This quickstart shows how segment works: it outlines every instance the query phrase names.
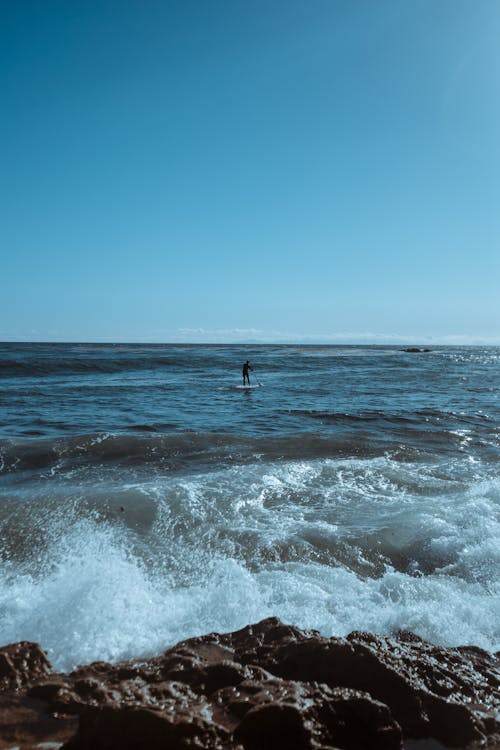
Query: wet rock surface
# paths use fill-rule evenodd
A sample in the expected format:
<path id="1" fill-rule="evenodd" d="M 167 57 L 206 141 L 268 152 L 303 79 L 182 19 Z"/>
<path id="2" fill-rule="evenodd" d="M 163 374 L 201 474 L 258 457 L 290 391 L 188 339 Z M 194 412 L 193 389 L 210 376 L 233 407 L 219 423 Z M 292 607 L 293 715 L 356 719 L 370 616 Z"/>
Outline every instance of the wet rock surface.
<path id="1" fill-rule="evenodd" d="M 357 631 L 344 638 L 324 638 L 314 631 L 303 631 L 271 618 L 229 634 L 213 634 L 183 641 L 154 659 L 112 665 L 100 662 L 81 667 L 69 674 L 55 674 L 42 650 L 36 644 L 22 643 L 0 648 L 0 749 L 47 747 L 81 750 L 139 750 L 205 748 L 213 750 L 326 750 L 330 748 L 392 750 L 402 747 L 429 750 L 443 747 L 500 749 L 500 728 L 498 713 L 500 706 L 498 657 L 474 647 L 450 648 L 436 647 L 407 632 L 387 638 Z"/>

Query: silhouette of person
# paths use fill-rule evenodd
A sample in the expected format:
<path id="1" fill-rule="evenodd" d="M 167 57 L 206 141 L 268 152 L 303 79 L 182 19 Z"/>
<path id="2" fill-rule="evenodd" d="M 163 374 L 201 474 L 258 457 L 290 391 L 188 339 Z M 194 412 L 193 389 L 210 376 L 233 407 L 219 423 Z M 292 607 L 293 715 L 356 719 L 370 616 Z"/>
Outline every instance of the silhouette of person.
<path id="1" fill-rule="evenodd" d="M 253 370 L 248 360 L 244 363 L 242 370 L 243 380 L 243 385 L 245 385 L 246 381 L 250 386 L 249 370 Z"/>

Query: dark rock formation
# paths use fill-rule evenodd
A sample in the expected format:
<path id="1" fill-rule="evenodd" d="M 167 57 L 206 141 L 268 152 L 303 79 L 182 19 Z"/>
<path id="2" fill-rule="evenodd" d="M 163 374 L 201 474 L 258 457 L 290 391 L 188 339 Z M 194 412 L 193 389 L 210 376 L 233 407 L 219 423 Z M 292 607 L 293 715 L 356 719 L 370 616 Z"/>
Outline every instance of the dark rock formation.
<path id="1" fill-rule="evenodd" d="M 16 743 L 20 748 L 35 747 L 37 741 L 65 741 L 64 750 L 142 750 L 204 748 L 208 750 L 326 750 L 330 748 L 396 750 L 407 740 L 416 741 L 415 747 L 425 750 L 423 740 L 433 738 L 428 747 L 477 747 L 500 748 L 500 727 L 494 712 L 500 707 L 498 662 L 494 656 L 474 647 L 442 648 L 426 643 L 409 632 L 386 638 L 356 631 L 346 638 L 324 638 L 315 632 L 305 632 L 272 618 L 230 634 L 212 634 L 182 642 L 151 660 L 114 665 L 97 662 L 68 674 L 51 673 L 46 657 L 36 644 L 17 644 L 0 649 L 0 717 L 8 716 L 7 733 L 0 731 L 0 749 Z M 23 711 L 30 709 L 38 718 L 38 734 L 36 720 L 23 727 Z"/>
<path id="2" fill-rule="evenodd" d="M 408 347 L 403 349 L 404 352 L 411 353 L 422 353 L 428 352 L 432 351 L 428 348 L 410 347 Z"/>
<path id="3" fill-rule="evenodd" d="M 30 681 L 42 679 L 52 671 L 49 661 L 39 645 L 27 642 L 21 642 L 0 648 L 0 691 L 15 691 L 26 685 Z"/>

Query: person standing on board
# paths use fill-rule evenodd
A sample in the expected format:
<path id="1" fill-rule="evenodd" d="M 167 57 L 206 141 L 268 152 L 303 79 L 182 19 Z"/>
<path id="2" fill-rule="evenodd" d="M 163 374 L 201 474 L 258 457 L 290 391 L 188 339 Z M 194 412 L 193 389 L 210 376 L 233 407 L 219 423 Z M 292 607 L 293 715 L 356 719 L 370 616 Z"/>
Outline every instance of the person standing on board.
<path id="1" fill-rule="evenodd" d="M 243 385 L 245 385 L 246 380 L 249 386 L 250 385 L 249 372 L 249 370 L 253 370 L 248 360 L 244 363 L 242 370 L 243 380 Z"/>

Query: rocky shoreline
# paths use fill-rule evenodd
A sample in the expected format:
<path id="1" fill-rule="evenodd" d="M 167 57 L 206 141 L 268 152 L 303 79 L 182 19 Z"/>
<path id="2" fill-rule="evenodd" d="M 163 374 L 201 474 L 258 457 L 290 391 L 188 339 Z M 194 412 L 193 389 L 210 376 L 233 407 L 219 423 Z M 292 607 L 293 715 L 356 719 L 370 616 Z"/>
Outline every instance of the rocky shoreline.
<path id="1" fill-rule="evenodd" d="M 314 631 L 303 631 L 271 618 L 230 634 L 212 634 L 183 641 L 154 659 L 112 665 L 98 661 L 67 674 L 55 673 L 39 645 L 25 642 L 0 648 L 0 750 L 36 748 L 74 750 L 145 750 L 203 748 L 207 750 L 369 750 L 437 750 L 443 747 L 500 749 L 499 657 L 472 646 L 446 648 L 434 646 L 405 631 L 389 638 L 355 631 L 346 638 L 324 638 Z"/>

